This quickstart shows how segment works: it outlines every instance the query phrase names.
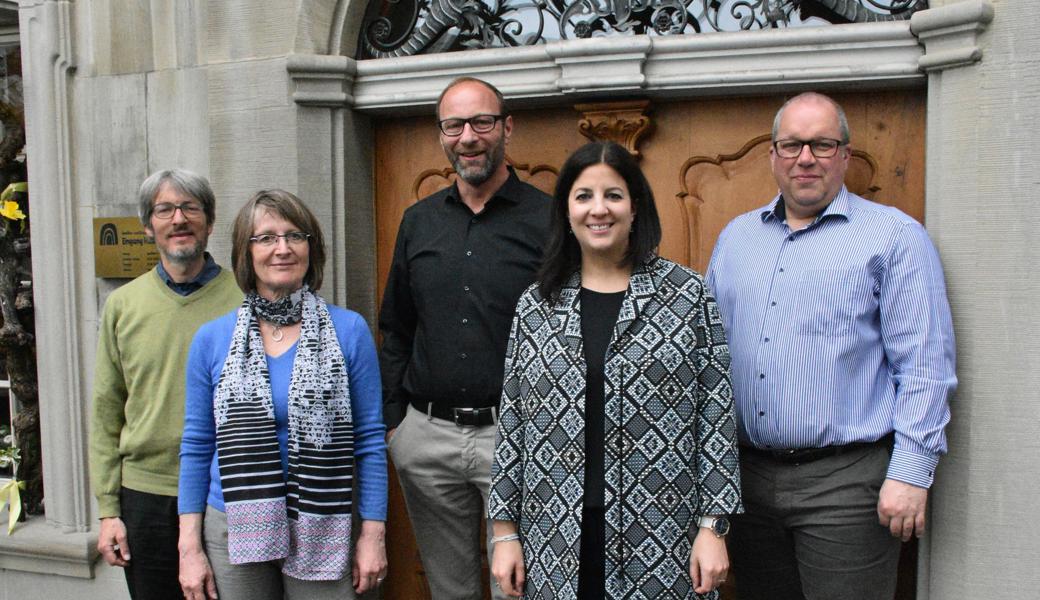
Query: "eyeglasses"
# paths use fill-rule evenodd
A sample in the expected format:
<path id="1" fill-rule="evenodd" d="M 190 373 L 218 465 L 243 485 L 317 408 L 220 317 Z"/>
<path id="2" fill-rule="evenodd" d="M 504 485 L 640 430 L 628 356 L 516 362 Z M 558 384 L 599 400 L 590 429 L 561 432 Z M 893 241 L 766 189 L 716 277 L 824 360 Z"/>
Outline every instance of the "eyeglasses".
<path id="1" fill-rule="evenodd" d="M 192 202 L 186 202 L 181 204 L 163 203 L 159 203 L 153 206 L 152 213 L 156 218 L 163 220 L 171 219 L 179 208 L 185 218 L 194 219 L 203 215 L 204 209 L 198 203 Z"/>
<path id="2" fill-rule="evenodd" d="M 497 121 L 503 119 L 505 115 L 479 114 L 466 119 L 458 118 L 452 118 L 441 120 L 438 123 L 441 132 L 448 136 L 454 137 L 463 134 L 464 126 L 468 123 L 473 131 L 477 133 L 487 133 L 491 131 L 495 128 Z"/>
<path id="3" fill-rule="evenodd" d="M 827 158 L 835 156 L 839 147 L 845 145 L 840 140 L 825 138 L 821 138 L 807 141 L 793 139 L 779 140 L 775 141 L 773 145 L 778 156 L 782 158 L 797 158 L 801 153 L 804 146 L 808 145 L 813 156 L 819 158 Z"/>
<path id="4" fill-rule="evenodd" d="M 272 246 L 276 244 L 279 238 L 284 238 L 289 245 L 298 245 L 306 242 L 311 236 L 310 234 L 298 231 L 294 231 L 283 234 L 274 234 L 268 233 L 255 236 L 249 238 L 250 241 L 262 246 Z"/>

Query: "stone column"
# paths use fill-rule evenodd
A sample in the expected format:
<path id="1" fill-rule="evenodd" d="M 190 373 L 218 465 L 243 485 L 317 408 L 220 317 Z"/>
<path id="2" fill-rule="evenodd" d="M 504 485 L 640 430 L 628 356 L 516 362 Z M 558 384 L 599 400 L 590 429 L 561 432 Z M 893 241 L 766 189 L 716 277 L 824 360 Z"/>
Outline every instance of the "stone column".
<path id="1" fill-rule="evenodd" d="M 1035 272 L 1040 260 L 1038 201 L 1040 174 L 1036 137 L 1040 129 L 1040 63 L 1035 58 L 1040 42 L 1036 4 L 1027 0 L 996 1 L 996 15 L 986 2 L 939 2 L 932 1 L 933 9 L 915 14 L 910 24 L 927 49 L 921 65 L 928 73 L 927 172 L 926 223 L 943 259 L 957 339 L 959 389 L 951 402 L 952 420 L 948 428 L 949 455 L 941 461 L 931 496 L 930 532 L 922 546 L 918 585 L 920 600 L 992 597 L 1035 598 L 1040 582 L 1036 561 L 1040 528 L 1035 507 L 1040 488 L 1040 420 L 1037 416 L 1040 385 L 1040 279 Z"/>
<path id="2" fill-rule="evenodd" d="M 90 363 L 93 320 L 81 319 L 83 303 L 93 303 L 95 294 L 93 273 L 83 271 L 79 256 L 91 256 L 92 208 L 78 205 L 72 193 L 72 176 L 69 87 L 75 68 L 72 55 L 71 2 L 60 0 L 20 0 L 20 16 L 30 192 L 36 248 L 32 255 L 39 378 L 41 429 L 47 521 L 67 532 L 84 532 L 90 529 L 90 496 L 86 469 L 87 405 Z"/>

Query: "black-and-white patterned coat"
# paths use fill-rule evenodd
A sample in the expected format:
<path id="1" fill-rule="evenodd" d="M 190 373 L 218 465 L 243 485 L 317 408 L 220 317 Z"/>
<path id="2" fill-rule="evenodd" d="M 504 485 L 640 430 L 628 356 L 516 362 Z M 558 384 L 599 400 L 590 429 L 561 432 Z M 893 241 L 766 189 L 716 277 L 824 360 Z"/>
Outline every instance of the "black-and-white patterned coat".
<path id="1" fill-rule="evenodd" d="M 610 599 L 696 599 L 689 576 L 690 533 L 699 514 L 733 514 L 742 511 L 729 370 L 730 358 L 719 313 L 699 274 L 660 257 L 634 269 L 605 358 L 606 592 Z M 527 574 L 525 598 L 566 600 L 576 597 L 585 465 L 585 362 L 581 332 L 578 274 L 563 287 L 558 303 L 543 302 L 534 285 L 519 298 L 509 343 L 489 506 L 490 519 L 518 522 Z"/>

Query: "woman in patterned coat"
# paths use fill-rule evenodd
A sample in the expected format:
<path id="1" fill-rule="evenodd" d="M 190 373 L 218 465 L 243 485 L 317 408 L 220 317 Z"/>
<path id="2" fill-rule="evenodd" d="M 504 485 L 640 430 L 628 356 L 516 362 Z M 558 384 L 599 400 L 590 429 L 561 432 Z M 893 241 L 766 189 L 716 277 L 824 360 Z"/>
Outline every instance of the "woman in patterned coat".
<path id="1" fill-rule="evenodd" d="M 509 343 L 489 506 L 495 534 L 492 574 L 507 596 L 544 599 L 676 599 L 715 598 L 728 570 L 725 515 L 742 512 L 727 347 L 716 304 L 696 272 L 654 255 L 662 233 L 649 185 L 628 151 L 614 143 L 591 143 L 576 151 L 563 166 L 556 188 L 551 239 L 539 280 L 519 298 Z"/>

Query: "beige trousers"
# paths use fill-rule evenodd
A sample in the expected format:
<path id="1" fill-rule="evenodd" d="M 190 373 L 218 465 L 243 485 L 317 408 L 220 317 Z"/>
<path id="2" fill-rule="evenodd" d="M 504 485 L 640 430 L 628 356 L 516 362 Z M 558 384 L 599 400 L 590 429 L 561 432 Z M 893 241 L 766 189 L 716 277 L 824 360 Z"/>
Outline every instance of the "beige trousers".
<path id="1" fill-rule="evenodd" d="M 482 600 L 481 555 L 478 540 L 481 517 L 486 515 L 496 426 L 458 426 L 451 422 L 429 417 L 409 406 L 405 417 L 391 438 L 389 450 L 399 477 L 433 600 Z M 500 600 L 506 599 L 497 587 L 492 586 L 493 598 Z M 490 543 L 491 526 L 487 530 L 487 553 L 490 561 L 492 550 Z"/>

